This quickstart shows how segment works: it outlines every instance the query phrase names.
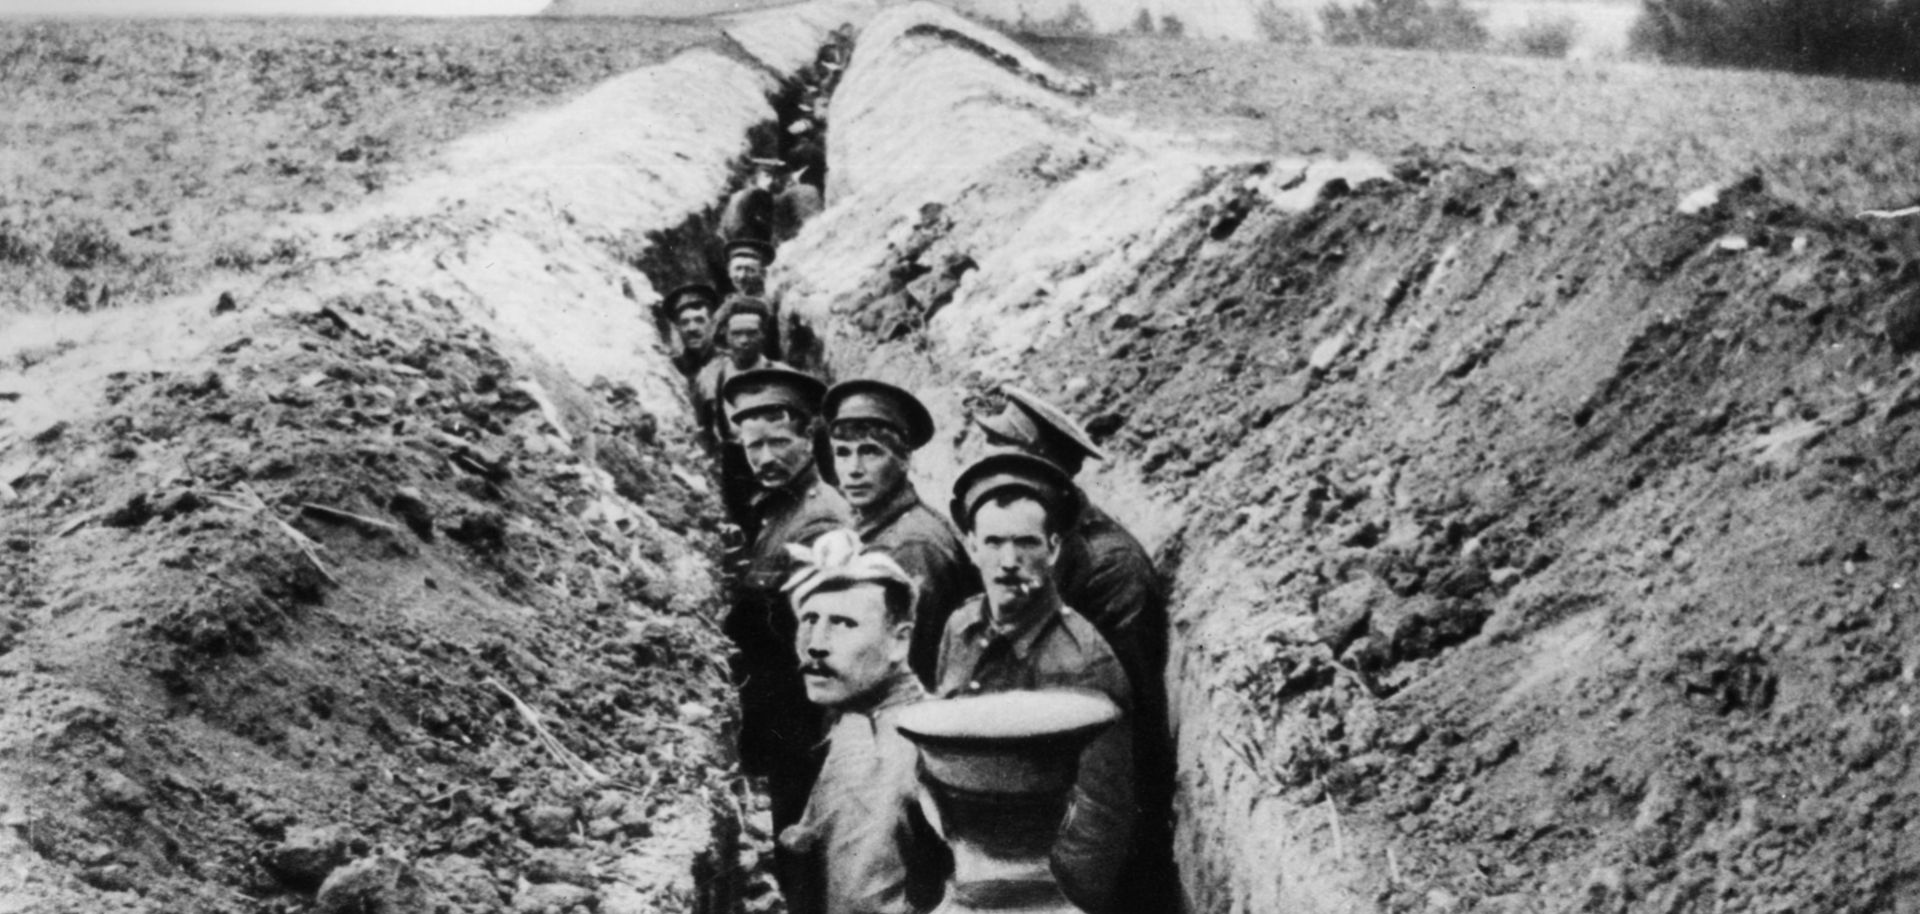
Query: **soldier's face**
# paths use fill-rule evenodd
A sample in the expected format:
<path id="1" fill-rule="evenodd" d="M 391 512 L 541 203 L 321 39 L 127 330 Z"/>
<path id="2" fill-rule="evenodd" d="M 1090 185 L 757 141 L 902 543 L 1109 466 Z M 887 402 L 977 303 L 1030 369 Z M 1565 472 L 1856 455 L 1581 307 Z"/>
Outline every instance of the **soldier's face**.
<path id="1" fill-rule="evenodd" d="M 800 473 L 812 455 L 805 438 L 794 426 L 793 420 L 782 416 L 751 416 L 738 423 L 739 438 L 756 481 L 764 488 L 776 488 L 789 482 Z"/>
<path id="2" fill-rule="evenodd" d="M 884 589 L 878 585 L 864 584 L 842 589 L 812 594 L 797 610 L 796 649 L 808 699 L 827 708 L 838 708 L 871 702 L 888 680 L 904 668 L 910 643 L 912 622 L 887 623 Z"/>
<path id="3" fill-rule="evenodd" d="M 689 348 L 698 348 L 707 344 L 711 328 L 711 314 L 705 308 L 690 308 L 680 313 L 677 324 L 683 340 Z"/>
<path id="4" fill-rule="evenodd" d="M 727 345 L 736 367 L 745 368 L 753 365 L 763 353 L 765 337 L 761 318 L 758 314 L 735 315 L 729 320 L 726 332 Z"/>
<path id="5" fill-rule="evenodd" d="M 1050 584 L 1052 566 L 1058 556 L 1060 538 L 1046 531 L 1046 510 L 1033 498 L 1019 497 L 1003 503 L 989 500 L 976 509 L 967 541 L 969 553 L 983 580 L 989 605 L 996 619 L 1029 606 Z"/>
<path id="6" fill-rule="evenodd" d="M 756 257 L 735 257 L 728 263 L 728 275 L 731 282 L 736 289 L 748 295 L 758 296 L 764 292 L 766 268 Z"/>
<path id="7" fill-rule="evenodd" d="M 841 492 L 855 510 L 863 512 L 882 504 L 897 493 L 908 477 L 906 460 L 872 440 L 850 440 L 833 439 L 832 446 L 834 468 Z"/>

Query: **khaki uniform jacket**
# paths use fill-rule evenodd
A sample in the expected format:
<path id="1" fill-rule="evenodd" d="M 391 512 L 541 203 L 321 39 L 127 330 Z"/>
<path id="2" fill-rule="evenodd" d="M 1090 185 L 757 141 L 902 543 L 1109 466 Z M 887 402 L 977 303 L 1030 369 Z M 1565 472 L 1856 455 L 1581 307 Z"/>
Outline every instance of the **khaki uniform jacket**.
<path id="1" fill-rule="evenodd" d="M 805 696 L 799 675 L 795 643 L 796 622 L 781 590 L 796 563 L 784 548 L 787 544 L 807 545 L 826 531 L 851 524 L 851 510 L 839 493 L 824 484 L 811 464 L 784 487 L 759 492 L 752 505 L 762 526 L 733 585 L 733 599 L 722 629 L 739 649 L 731 668 L 740 690 L 741 715 L 740 750 L 743 765 L 750 774 L 765 774 L 794 759 L 803 759 L 818 736 L 818 714 Z M 803 794 L 790 798 L 797 813 Z"/>
<path id="2" fill-rule="evenodd" d="M 885 549 L 917 582 L 918 597 L 915 627 L 910 648 L 909 667 L 929 686 L 934 684 L 940 644 L 946 624 L 955 608 L 982 590 L 977 573 L 966 556 L 957 531 L 945 516 L 931 509 L 921 500 L 911 483 L 906 483 L 895 497 L 858 522 L 856 529 L 865 545 Z"/>
<path id="3" fill-rule="evenodd" d="M 947 870 L 940 840 L 922 820 L 916 805 L 918 749 L 896 729 L 897 712 L 929 697 L 911 671 L 904 671 L 886 686 L 887 693 L 870 713 L 841 713 L 830 726 L 827 755 L 800 822 L 781 833 L 781 844 L 801 856 L 808 879 L 807 893 L 816 897 L 818 903 L 794 905 L 793 910 L 811 909 L 836 914 L 909 914 L 931 908 L 941 895 Z"/>
<path id="4" fill-rule="evenodd" d="M 1106 914 L 1123 909 L 1114 903 L 1113 889 L 1131 849 L 1137 810 L 1134 799 L 1131 724 L 1132 697 L 1127 678 L 1107 642 L 1083 616 L 1058 602 L 1040 608 L 1009 632 L 995 633 L 983 595 L 959 607 L 949 619 L 941 646 L 937 695 L 943 698 L 1017 690 L 1072 689 L 1095 691 L 1114 701 L 1124 711 L 1121 719 L 1083 751 L 1069 810 L 1052 852 L 1053 867 L 1069 900 L 1091 914 Z"/>
<path id="5" fill-rule="evenodd" d="M 1063 601 L 1081 611 L 1109 642 L 1133 686 L 1133 728 L 1136 799 L 1142 811 L 1135 858 L 1129 865 L 1120 892 L 1142 910 L 1177 908 L 1165 894 L 1176 880 L 1172 868 L 1172 805 L 1176 779 L 1174 749 L 1164 679 L 1168 653 L 1168 622 L 1164 587 L 1143 547 L 1127 530 L 1101 509 L 1086 503 L 1075 529 L 1064 536 L 1055 574 Z"/>

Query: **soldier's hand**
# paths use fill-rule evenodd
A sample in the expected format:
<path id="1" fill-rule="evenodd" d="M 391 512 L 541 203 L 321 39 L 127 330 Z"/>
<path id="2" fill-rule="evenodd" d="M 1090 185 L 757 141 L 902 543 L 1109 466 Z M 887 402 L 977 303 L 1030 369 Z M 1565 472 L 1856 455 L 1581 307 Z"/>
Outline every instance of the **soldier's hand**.
<path id="1" fill-rule="evenodd" d="M 750 562 L 749 545 L 743 532 L 738 526 L 731 524 L 720 525 L 721 561 L 723 571 L 732 576 L 738 576 Z"/>

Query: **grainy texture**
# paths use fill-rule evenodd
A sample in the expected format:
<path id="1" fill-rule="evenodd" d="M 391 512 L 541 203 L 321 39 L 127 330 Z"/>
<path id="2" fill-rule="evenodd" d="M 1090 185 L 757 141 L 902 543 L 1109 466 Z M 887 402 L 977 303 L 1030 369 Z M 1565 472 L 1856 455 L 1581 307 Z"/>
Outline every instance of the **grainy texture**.
<path id="1" fill-rule="evenodd" d="M 60 308 L 77 283 L 85 287 L 85 308 L 133 302 L 196 286 L 212 272 L 284 268 L 308 260 L 310 242 L 287 217 L 354 206 L 374 192 L 429 172 L 446 142 L 531 108 L 558 103 L 615 74 L 664 60 L 680 49 L 722 41 L 714 23 L 637 20 L 0 20 L 0 78 L 9 100 L 0 111 L 0 312 Z"/>

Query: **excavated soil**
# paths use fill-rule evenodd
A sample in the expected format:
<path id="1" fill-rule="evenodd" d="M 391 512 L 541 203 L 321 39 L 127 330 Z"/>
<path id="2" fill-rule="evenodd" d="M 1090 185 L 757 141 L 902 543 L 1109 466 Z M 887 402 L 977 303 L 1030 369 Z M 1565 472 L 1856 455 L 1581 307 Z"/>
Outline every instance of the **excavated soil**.
<path id="1" fill-rule="evenodd" d="M 505 121 L 452 145 L 408 182 L 349 210 L 273 223 L 312 240 L 312 256 L 159 302 L 87 313 L 10 314 L 0 339 L 0 911 L 685 911 L 707 914 L 779 907 L 756 861 L 766 848 L 765 815 L 732 761 L 733 711 L 714 562 L 719 512 L 678 375 L 650 314 L 659 296 L 629 257 L 734 186 L 752 136 L 777 128 L 782 81 L 860 7 L 826 2 L 726 22 L 728 52 L 698 49 L 605 82 L 565 106 Z"/>
<path id="2" fill-rule="evenodd" d="M 1920 777 L 1914 770 L 1916 425 L 1920 228 L 1796 205 L 1810 187 L 1796 171 L 1779 195 L 1764 178 L 1735 182 L 1679 211 L 1686 185 L 1654 183 L 1632 158 L 1606 165 L 1604 149 L 1547 163 L 1419 150 L 1375 164 L 1264 158 L 1138 125 L 1177 107 L 1121 109 L 1109 83 L 1086 105 L 1046 89 L 1073 79 L 982 35 L 954 42 L 883 19 L 866 36 L 837 102 L 840 198 L 783 262 L 786 300 L 819 330 L 837 373 L 902 378 L 925 394 L 952 440 L 966 411 L 1008 381 L 1042 392 L 1080 417 L 1117 459 L 1086 481 L 1095 499 L 1141 532 L 1175 581 L 1173 693 L 1181 769 L 1179 855 L 1188 902 L 1198 911 L 1913 911 L 1920 902 Z M 1830 176 L 1853 204 L 1910 197 L 1914 185 L 1873 168 Z M 949 439 L 923 452 L 922 483 L 937 491 L 956 468 Z M 905 101 L 929 94 L 969 118 L 949 127 Z M 975 123 L 997 123 L 1011 139 L 992 149 L 967 145 Z M 1479 65 L 1406 58 L 1421 74 Z M 1593 81 L 1654 75 L 1603 68 Z M 856 226 L 884 249 L 843 241 Z M 1845 89 L 1819 82 L 1796 101 Z M 1713 155 L 1678 164 L 1711 171 Z"/>
<path id="3" fill-rule="evenodd" d="M 1920 906 L 1920 778 L 1914 767 L 1916 541 L 1910 512 L 1920 492 L 1920 226 L 1850 216 L 1915 192 L 1894 165 L 1834 174 L 1841 207 L 1798 178 L 1737 180 L 1677 211 L 1717 153 L 1650 173 L 1633 159 L 1546 170 L 1495 143 L 1447 149 L 1448 124 L 1421 131 L 1418 151 L 1360 130 L 1321 150 L 1182 135 L 1162 121 L 1173 107 L 1055 53 L 1056 64 L 957 17 L 920 3 L 882 13 L 862 35 L 831 106 L 829 209 L 782 249 L 774 286 L 836 375 L 874 373 L 921 390 L 943 428 L 916 468 L 929 494 L 952 478 L 965 410 L 1015 381 L 1077 413 L 1117 458 L 1083 479 L 1096 501 L 1138 530 L 1174 583 L 1171 688 L 1181 766 L 1177 854 L 1193 911 L 1915 912 Z M 713 628 L 711 500 L 638 274 L 607 253 L 620 189 L 670 229 L 728 186 L 719 144 L 685 154 L 715 166 L 648 193 L 616 182 L 585 189 L 514 169 L 510 132 L 455 156 L 511 206 L 393 201 L 349 238 L 331 224 L 326 263 L 277 275 L 227 308 L 209 295 L 91 320 L 78 340 L 8 352 L 0 487 L 0 892 L 5 910 L 351 910 L 354 884 L 314 893 L 337 864 L 381 893 L 463 909 L 732 910 L 739 901 L 743 799 L 722 750 L 730 713 Z M 579 117 L 533 130 L 553 148 L 625 163 L 676 131 L 580 150 Z M 1326 53 L 1327 68 L 1468 74 L 1470 62 Z M 1767 91 L 1812 105 L 1836 84 L 1766 81 Z M 1619 120 L 1589 142 L 1603 150 L 1640 109 L 1608 99 Z M 1849 114 L 1842 134 L 1906 142 Z M 745 126 L 774 115 L 750 97 L 731 110 Z M 1594 68 L 1588 87 L 1652 71 Z"/>

